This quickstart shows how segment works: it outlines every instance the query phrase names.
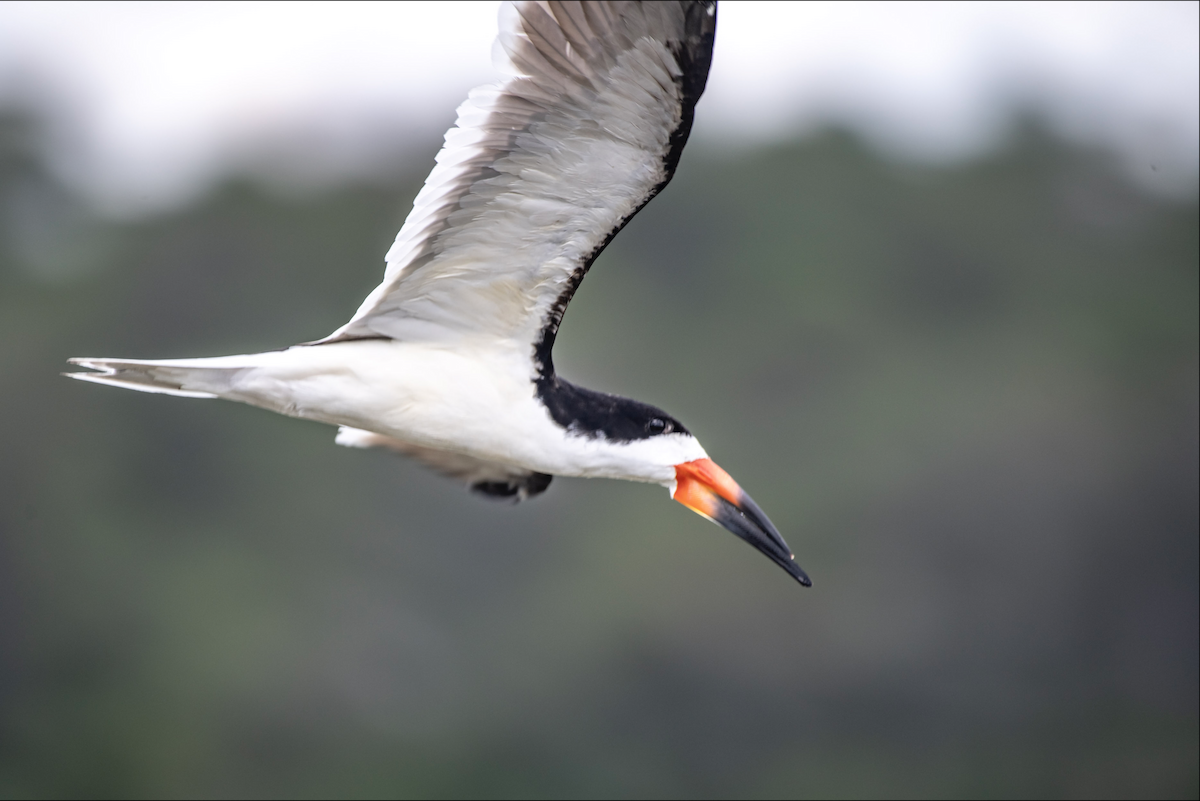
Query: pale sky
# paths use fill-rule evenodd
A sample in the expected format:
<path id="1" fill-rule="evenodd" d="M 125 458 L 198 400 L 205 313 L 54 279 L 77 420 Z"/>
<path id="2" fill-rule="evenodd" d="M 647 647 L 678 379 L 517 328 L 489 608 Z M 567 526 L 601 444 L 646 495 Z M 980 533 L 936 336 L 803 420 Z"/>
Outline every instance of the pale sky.
<path id="1" fill-rule="evenodd" d="M 0 103 L 18 98 L 47 110 L 56 125 L 48 147 L 57 171 L 78 188 L 113 209 L 137 212 L 184 201 L 232 170 L 290 173 L 299 180 L 329 180 L 370 170 L 378 155 L 396 149 L 397 137 L 418 135 L 422 143 L 449 125 L 468 88 L 498 79 L 490 63 L 498 3 L 40 3 L 0 2 Z M 1035 109 L 1063 135 L 1118 152 L 1132 176 L 1168 191 L 1194 192 L 1200 148 L 1200 3 L 771 3 L 727 1 L 721 5 L 712 74 L 698 112 L 695 137 L 728 146 L 792 137 L 831 124 L 851 126 L 886 154 L 943 162 L 979 154 L 1001 141 L 1015 105 Z M 433 151 L 409 156 L 431 165 Z"/>

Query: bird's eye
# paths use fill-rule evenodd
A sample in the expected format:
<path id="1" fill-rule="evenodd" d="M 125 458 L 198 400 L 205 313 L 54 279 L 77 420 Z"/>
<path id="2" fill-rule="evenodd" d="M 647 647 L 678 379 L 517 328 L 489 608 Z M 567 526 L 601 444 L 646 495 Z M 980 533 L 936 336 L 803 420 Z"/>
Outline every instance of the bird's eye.
<path id="1" fill-rule="evenodd" d="M 648 430 L 653 434 L 670 433 L 673 425 L 659 418 L 653 418 L 647 425 Z"/>

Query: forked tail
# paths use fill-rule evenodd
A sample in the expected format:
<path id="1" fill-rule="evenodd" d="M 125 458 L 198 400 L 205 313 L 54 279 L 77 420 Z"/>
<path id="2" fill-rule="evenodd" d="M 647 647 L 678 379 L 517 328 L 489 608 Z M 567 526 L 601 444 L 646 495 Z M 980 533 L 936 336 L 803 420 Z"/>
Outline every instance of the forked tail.
<path id="1" fill-rule="evenodd" d="M 236 374 L 246 369 L 250 365 L 232 363 L 237 357 L 170 360 L 137 360 L 106 358 L 71 358 L 69 363 L 99 371 L 66 373 L 62 375 L 79 380 L 111 385 L 139 391 L 197 398 L 219 398 L 230 390 L 231 382 Z"/>

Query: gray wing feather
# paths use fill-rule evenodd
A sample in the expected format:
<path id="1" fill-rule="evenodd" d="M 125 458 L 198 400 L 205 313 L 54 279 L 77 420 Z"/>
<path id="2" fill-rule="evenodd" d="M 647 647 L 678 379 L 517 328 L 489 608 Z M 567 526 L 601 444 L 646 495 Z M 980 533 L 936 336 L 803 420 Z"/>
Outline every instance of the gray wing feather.
<path id="1" fill-rule="evenodd" d="M 502 7 L 498 43 L 509 77 L 500 84 L 473 90 L 461 108 L 429 177 L 387 257 L 384 282 L 369 295 L 351 321 L 324 341 L 373 336 L 440 341 L 479 335 L 533 343 L 554 314 L 559 314 L 591 261 L 612 235 L 669 180 L 691 123 L 692 108 L 706 79 L 715 22 L 715 4 L 699 2 L 520 2 Z"/>

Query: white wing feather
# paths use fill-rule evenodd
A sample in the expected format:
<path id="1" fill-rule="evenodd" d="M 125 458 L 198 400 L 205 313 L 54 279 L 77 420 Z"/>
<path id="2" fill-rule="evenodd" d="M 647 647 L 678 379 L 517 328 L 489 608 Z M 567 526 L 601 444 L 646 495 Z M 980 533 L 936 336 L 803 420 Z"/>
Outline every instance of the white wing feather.
<path id="1" fill-rule="evenodd" d="M 405 340 L 449 341 L 477 336 L 521 342 L 534 342 L 556 302 L 571 286 L 572 277 L 670 177 L 664 159 L 684 113 L 679 64 L 672 52 L 684 31 L 685 7 L 679 3 L 520 3 L 502 8 L 498 41 L 512 76 L 497 85 L 471 91 L 411 212 L 388 254 L 384 282 L 369 295 L 349 323 L 322 341 L 379 336 Z"/>

